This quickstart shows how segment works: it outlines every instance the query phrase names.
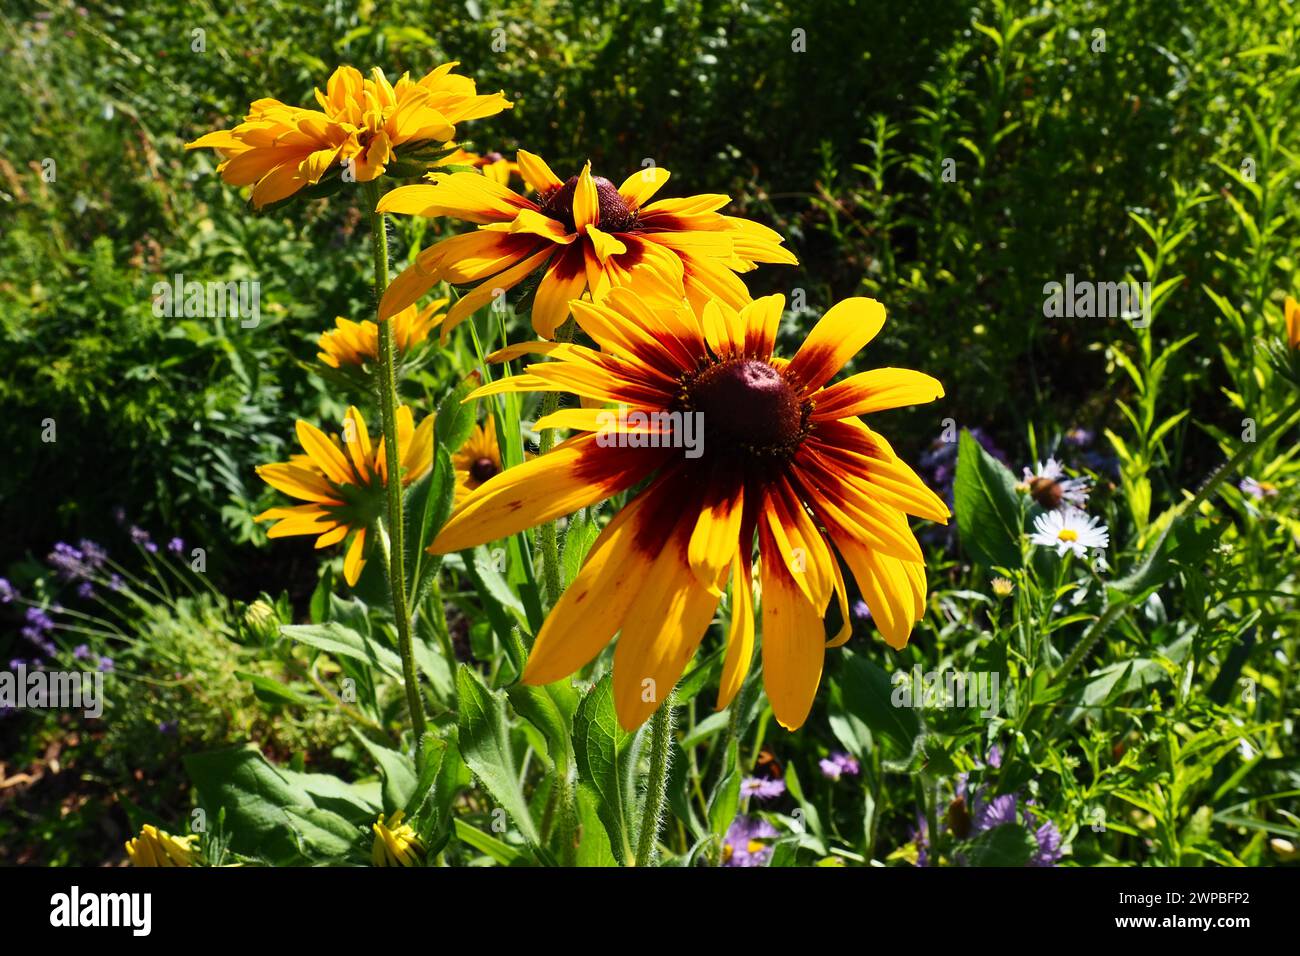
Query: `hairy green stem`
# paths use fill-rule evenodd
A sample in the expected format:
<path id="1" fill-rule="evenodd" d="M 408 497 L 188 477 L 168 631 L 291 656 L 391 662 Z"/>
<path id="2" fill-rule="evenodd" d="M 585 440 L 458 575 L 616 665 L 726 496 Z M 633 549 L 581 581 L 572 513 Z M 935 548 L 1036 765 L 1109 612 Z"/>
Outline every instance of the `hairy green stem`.
<path id="1" fill-rule="evenodd" d="M 395 342 L 391 322 L 380 317 L 378 323 L 379 363 L 379 400 L 386 456 L 387 530 L 387 572 L 396 626 L 408 707 L 416 742 L 415 751 L 418 757 L 422 752 L 421 741 L 427 730 L 413 652 L 410 614 L 405 586 L 404 547 L 405 528 L 402 495 L 403 490 L 396 418 L 398 404 L 396 378 Z M 388 248 L 385 218 L 376 208 L 379 197 L 376 182 L 364 184 L 363 194 L 371 231 L 374 269 L 374 287 L 377 309 L 388 284 Z"/>
<path id="2" fill-rule="evenodd" d="M 666 798 L 667 780 L 670 761 L 674 698 L 670 693 L 668 699 L 660 706 L 651 719 L 651 762 L 635 859 L 635 866 L 646 866 L 653 865 Z"/>
<path id="3" fill-rule="evenodd" d="M 538 527 L 538 540 L 544 563 L 544 579 L 547 603 L 552 607 L 558 601 L 563 588 L 559 549 L 558 530 L 556 522 L 550 521 Z M 558 409 L 560 393 L 556 391 L 549 391 L 544 394 L 541 409 L 541 417 L 546 417 Z M 569 319 L 555 331 L 554 341 L 562 343 L 572 342 L 574 334 L 574 321 Z M 540 433 L 538 441 L 539 455 L 545 455 L 554 446 L 555 429 L 547 429 Z"/>

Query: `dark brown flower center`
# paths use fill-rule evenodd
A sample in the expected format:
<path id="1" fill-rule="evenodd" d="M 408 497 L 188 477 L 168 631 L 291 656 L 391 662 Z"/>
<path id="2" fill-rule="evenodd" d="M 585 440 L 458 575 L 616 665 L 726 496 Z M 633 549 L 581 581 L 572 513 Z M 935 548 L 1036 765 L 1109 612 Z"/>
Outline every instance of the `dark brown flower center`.
<path id="1" fill-rule="evenodd" d="M 490 457 L 480 457 L 472 465 L 470 469 L 470 475 L 473 480 L 480 484 L 487 481 L 498 473 L 498 466 Z"/>
<path id="2" fill-rule="evenodd" d="M 711 365 L 683 381 L 682 409 L 702 414 L 706 449 L 713 448 L 719 453 L 743 452 L 762 458 L 787 458 L 796 450 L 806 434 L 811 405 L 801 401 L 797 391 L 776 368 L 764 361 L 749 359 L 732 359 Z"/>
<path id="3" fill-rule="evenodd" d="M 627 203 L 610 180 L 596 175 L 593 179 L 596 189 L 600 218 L 598 228 L 605 232 L 624 232 L 634 228 L 638 215 Z M 562 185 L 554 189 L 541 199 L 542 210 L 546 215 L 563 223 L 569 232 L 575 231 L 573 212 L 573 203 L 579 176 L 573 176 Z"/>

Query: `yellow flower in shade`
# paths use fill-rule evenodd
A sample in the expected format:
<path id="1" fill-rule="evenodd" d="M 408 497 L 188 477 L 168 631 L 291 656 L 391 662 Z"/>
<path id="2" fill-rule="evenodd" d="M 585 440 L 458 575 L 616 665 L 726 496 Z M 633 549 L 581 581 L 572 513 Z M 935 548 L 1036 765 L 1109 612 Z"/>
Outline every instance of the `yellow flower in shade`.
<path id="1" fill-rule="evenodd" d="M 1300 350 L 1300 304 L 1292 296 L 1287 296 L 1285 300 L 1285 317 L 1288 346 L 1294 350 Z"/>
<path id="2" fill-rule="evenodd" d="M 339 67 L 328 81 L 326 91 L 315 90 L 320 110 L 298 108 L 267 97 L 253 103 L 243 122 L 232 129 L 210 133 L 186 145 L 186 149 L 214 148 L 223 159 L 217 169 L 225 182 L 237 186 L 253 185 L 252 202 L 256 208 L 287 198 L 306 186 L 316 184 L 333 166 L 350 165 L 354 181 L 368 182 L 382 174 L 399 149 L 414 153 L 427 146 L 440 146 L 453 138 L 456 123 L 492 115 L 512 106 L 501 94 L 478 95 L 473 80 L 450 71 L 458 64 L 449 62 L 415 82 L 405 74 L 393 86 L 379 69 L 374 69 L 368 79 L 353 67 Z"/>
<path id="3" fill-rule="evenodd" d="M 440 166 L 471 166 L 477 168 L 482 175 L 503 186 L 508 185 L 511 176 L 521 177 L 520 168 L 517 162 L 506 159 L 501 153 L 493 151 L 482 155 L 461 149 L 439 162 Z"/>
<path id="4" fill-rule="evenodd" d="M 379 352 L 377 324 L 368 320 L 358 323 L 338 316 L 335 321 L 336 329 L 323 332 L 318 341 L 319 349 L 318 358 L 325 364 L 336 369 L 346 365 L 359 366 L 377 361 Z M 441 298 L 418 310 L 413 305 L 388 319 L 393 328 L 394 339 L 399 355 L 404 355 L 427 339 L 429 332 L 445 318 L 442 312 L 449 300 Z"/>
<path id="5" fill-rule="evenodd" d="M 296 422 L 297 435 L 306 455 L 296 455 L 287 462 L 258 466 L 257 474 L 272 487 L 308 504 L 272 508 L 257 516 L 257 521 L 277 520 L 267 533 L 273 538 L 295 535 L 317 535 L 316 548 L 325 548 L 355 533 L 345 555 L 344 574 L 348 585 L 355 585 L 364 566 L 367 532 L 386 507 L 387 456 L 382 436 L 373 447 L 365 421 L 354 406 L 346 411 L 342 438 L 329 436 L 305 420 Z M 410 407 L 398 406 L 396 423 L 403 485 L 408 485 L 428 472 L 432 465 L 434 416 L 428 416 L 415 428 Z"/>
<path id="6" fill-rule="evenodd" d="M 131 864 L 137 867 L 194 867 L 199 859 L 198 836 L 175 837 L 151 825 L 143 825 L 140 835 L 124 844 Z"/>
<path id="7" fill-rule="evenodd" d="M 947 522 L 948 508 L 858 415 L 935 400 L 944 393 L 938 381 L 919 372 L 890 368 L 862 372 L 830 386 L 830 379 L 881 329 L 886 310 L 874 299 L 856 298 L 839 303 L 822 317 L 792 360 L 772 355 L 785 299 L 777 294 L 737 308 L 713 300 L 697 313 L 663 288 L 651 299 L 624 287 L 611 290 L 603 303 L 573 302 L 576 321 L 601 349 L 537 341 L 495 352 L 502 362 L 531 351 L 554 359 L 478 389 L 473 395 L 560 390 L 623 409 L 573 408 L 547 415 L 536 427 L 579 431 L 547 453 L 492 477 L 461 503 L 430 548 L 435 554 L 463 550 L 563 516 L 620 492 L 641 487 L 597 538 L 577 578 L 550 612 L 530 653 L 522 680 L 533 685 L 552 683 L 584 667 L 619 632 L 612 668 L 616 708 L 622 726 L 635 729 L 664 701 L 704 637 L 729 579 L 731 619 L 717 705 L 729 705 L 746 675 L 756 640 L 752 576 L 761 583 L 764 681 L 775 716 L 789 730 L 805 722 L 820 681 L 825 647 L 841 645 L 852 633 L 846 592 L 835 550 L 849 567 L 885 641 L 903 648 L 927 603 L 924 559 L 906 515 Z M 835 596 L 844 627 L 827 643 L 823 616 Z"/>
<path id="8" fill-rule="evenodd" d="M 502 462 L 493 417 L 489 416 L 484 424 L 475 426 L 469 437 L 457 452 L 452 455 L 456 481 L 455 499 L 458 504 L 470 493 L 502 470 Z"/>
<path id="9" fill-rule="evenodd" d="M 412 867 L 420 864 L 427 850 L 411 825 L 402 822 L 405 813 L 399 810 L 385 823 L 385 815 L 381 814 L 372 827 L 375 836 L 372 849 L 372 862 L 374 866 L 401 867 Z"/>
<path id="10" fill-rule="evenodd" d="M 480 224 L 477 231 L 448 238 L 420 252 L 415 262 L 396 278 L 381 301 L 380 316 L 392 315 L 417 301 L 438 281 L 479 284 L 452 307 L 442 328 L 443 339 L 468 315 L 537 270 L 543 270 L 532 310 L 534 330 L 549 339 L 570 314 L 569 301 L 588 293 L 599 302 L 611 288 L 639 284 L 641 276 L 658 276 L 699 309 L 712 297 L 737 309 L 751 300 L 737 273 L 750 271 L 760 262 L 793 264 L 797 262 L 776 232 L 751 221 L 718 213 L 730 200 L 724 195 L 705 195 L 648 202 L 670 177 L 667 170 L 654 166 L 632 174 L 619 186 L 592 174 L 589 162 L 579 174 L 562 182 L 541 158 L 520 149 L 517 155 L 521 176 L 537 193 L 532 200 L 485 176 L 468 173 L 431 173 L 431 183 L 401 187 L 381 198 L 379 211 L 436 218 L 446 216 Z"/>

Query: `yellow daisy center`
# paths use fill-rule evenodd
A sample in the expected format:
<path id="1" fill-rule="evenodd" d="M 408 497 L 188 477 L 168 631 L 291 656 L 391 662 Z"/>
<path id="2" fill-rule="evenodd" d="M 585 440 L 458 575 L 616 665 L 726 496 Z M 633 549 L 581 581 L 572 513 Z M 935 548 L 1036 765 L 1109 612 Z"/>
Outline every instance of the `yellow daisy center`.
<path id="1" fill-rule="evenodd" d="M 1067 542 L 1074 542 L 1078 540 L 1079 536 L 1076 530 L 1068 528 L 1063 528 L 1058 533 L 1058 539 Z"/>

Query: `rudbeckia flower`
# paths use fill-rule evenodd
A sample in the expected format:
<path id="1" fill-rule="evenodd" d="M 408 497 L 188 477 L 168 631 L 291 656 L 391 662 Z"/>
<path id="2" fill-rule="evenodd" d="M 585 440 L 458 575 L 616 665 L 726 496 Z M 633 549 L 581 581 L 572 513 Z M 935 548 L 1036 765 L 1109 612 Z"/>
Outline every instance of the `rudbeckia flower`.
<path id="1" fill-rule="evenodd" d="M 715 194 L 649 202 L 669 178 L 669 171 L 655 166 L 633 173 L 619 186 L 592 173 L 588 162 L 579 174 L 562 182 L 541 158 L 520 149 L 517 156 L 521 176 L 537 195 L 530 199 L 485 176 L 469 173 L 431 174 L 431 183 L 401 187 L 382 197 L 379 211 L 434 218 L 448 216 L 480 225 L 477 231 L 445 239 L 426 249 L 389 287 L 380 304 L 380 317 L 392 315 L 420 299 L 437 281 L 478 285 L 453 306 L 443 327 L 443 340 L 465 317 L 541 269 L 532 314 L 534 330 L 549 339 L 570 314 L 569 302 L 587 293 L 599 302 L 611 288 L 639 284 L 641 275 L 658 276 L 699 309 L 711 298 L 738 309 L 751 300 L 737 273 L 751 271 L 758 262 L 796 264 L 779 234 L 754 222 L 718 213 L 730 198 Z"/>
<path id="2" fill-rule="evenodd" d="M 528 365 L 524 373 L 483 386 L 472 395 L 559 389 L 599 403 L 620 403 L 632 409 L 622 416 L 603 408 L 563 409 L 537 422 L 537 428 L 568 428 L 582 433 L 485 482 L 460 505 L 429 549 L 439 554 L 499 539 L 643 484 L 597 538 L 577 578 L 554 606 L 535 641 L 522 678 L 526 684 L 548 684 L 580 670 L 620 631 L 612 667 L 616 709 L 622 726 L 635 729 L 665 700 L 701 642 L 730 579 L 730 626 L 717 705 L 729 705 L 746 675 L 755 643 L 754 576 L 761 583 L 764 681 L 775 716 L 789 730 L 804 723 L 820 681 L 826 642 L 823 616 L 835 595 L 844 625 L 829 645 L 846 642 L 853 628 L 836 550 L 855 576 L 881 634 L 892 647 L 902 648 L 926 604 L 924 560 L 905 515 L 946 522 L 948 508 L 858 415 L 934 400 L 944 394 L 938 381 L 919 372 L 888 368 L 863 372 L 830 386 L 830 380 L 882 327 L 886 314 L 880 303 L 862 297 L 841 302 L 823 316 L 792 360 L 772 355 L 785 299 L 777 294 L 737 308 L 713 300 L 698 313 L 664 294 L 648 301 L 630 289 L 616 288 L 603 303 L 573 302 L 576 322 L 601 349 L 539 341 L 505 348 L 494 356 L 502 361 L 533 350 L 556 360 Z M 756 574 L 752 548 L 757 535 L 759 560 Z"/>
<path id="3" fill-rule="evenodd" d="M 387 821 L 382 813 L 372 827 L 374 838 L 372 849 L 372 864 L 378 867 L 412 867 L 418 865 L 426 850 L 411 824 L 403 823 L 404 812 L 398 810 Z"/>
<path id="4" fill-rule="evenodd" d="M 357 182 L 371 181 L 381 175 L 400 147 L 415 148 L 422 144 L 443 144 L 455 137 L 455 123 L 493 115 L 513 106 L 502 93 L 479 95 L 473 80 L 451 72 L 458 63 L 452 62 L 438 67 L 416 82 L 404 73 L 395 86 L 390 84 L 382 70 L 374 67 L 368 79 L 351 66 L 339 67 L 328 81 L 326 91 L 316 90 L 316 98 L 322 110 L 332 119 L 356 130 L 357 149 L 351 157 Z"/>
<path id="5" fill-rule="evenodd" d="M 1294 350 L 1300 350 L 1300 305 L 1294 297 L 1287 296 L 1285 300 L 1285 317 L 1288 346 Z"/>
<path id="6" fill-rule="evenodd" d="M 379 353 L 377 324 L 368 320 L 357 323 L 342 317 L 336 317 L 336 329 L 323 332 L 318 341 L 320 351 L 317 356 L 324 364 L 337 369 L 344 365 L 360 366 L 377 362 Z M 389 319 L 394 335 L 394 341 L 399 354 L 405 354 L 428 338 L 430 330 L 445 318 L 441 312 L 450 300 L 440 299 L 418 310 L 413 306 L 398 313 Z"/>
<path id="7" fill-rule="evenodd" d="M 139 835 L 126 843 L 125 847 L 132 865 L 139 867 L 191 867 L 197 864 L 199 857 L 197 846 L 199 838 L 196 834 L 183 837 L 173 836 L 150 824 L 145 824 Z"/>
<path id="8" fill-rule="evenodd" d="M 223 181 L 232 186 L 253 186 L 251 201 L 256 209 L 289 197 L 305 187 L 318 183 L 325 173 L 356 151 L 355 130 L 332 120 L 322 112 L 289 106 L 273 99 L 262 99 L 252 104 L 244 122 L 229 130 L 212 132 L 186 145 L 186 149 L 214 148 L 222 158 L 218 171 Z"/>
<path id="9" fill-rule="evenodd" d="M 484 424 L 475 426 L 469 437 L 457 452 L 452 455 L 456 483 L 455 500 L 460 503 L 471 492 L 502 471 L 502 462 L 493 418 L 489 416 Z"/>
<path id="10" fill-rule="evenodd" d="M 354 534 L 345 556 L 344 571 L 348 585 L 355 585 L 364 566 L 367 535 L 374 522 L 384 513 L 386 505 L 387 456 L 382 436 L 373 447 L 365 421 L 354 406 L 346 412 L 342 438 L 329 436 L 305 420 L 296 422 L 297 435 L 306 455 L 296 455 L 290 461 L 259 466 L 256 473 L 273 488 L 309 504 L 272 508 L 257 516 L 256 521 L 277 520 L 267 533 L 273 538 L 295 535 L 317 535 L 316 548 L 328 547 Z M 421 478 L 432 466 L 434 416 L 428 416 L 415 428 L 410 407 L 398 406 L 396 420 L 403 486 Z"/>
<path id="11" fill-rule="evenodd" d="M 478 95 L 473 80 L 451 72 L 457 64 L 449 62 L 415 82 L 404 74 L 394 86 L 377 67 L 366 80 L 354 67 L 339 67 L 328 81 L 326 91 L 315 91 L 320 110 L 302 109 L 267 97 L 253 103 L 244 121 L 232 129 L 210 133 L 186 145 L 186 149 L 214 148 L 224 159 L 217 169 L 226 183 L 237 186 L 253 185 L 252 201 L 255 209 L 286 198 L 317 182 L 334 166 L 350 163 L 355 181 L 367 182 L 381 175 L 400 147 L 404 153 L 414 153 L 427 146 L 440 146 L 455 137 L 455 123 L 492 115 L 512 106 L 502 94 Z"/>

